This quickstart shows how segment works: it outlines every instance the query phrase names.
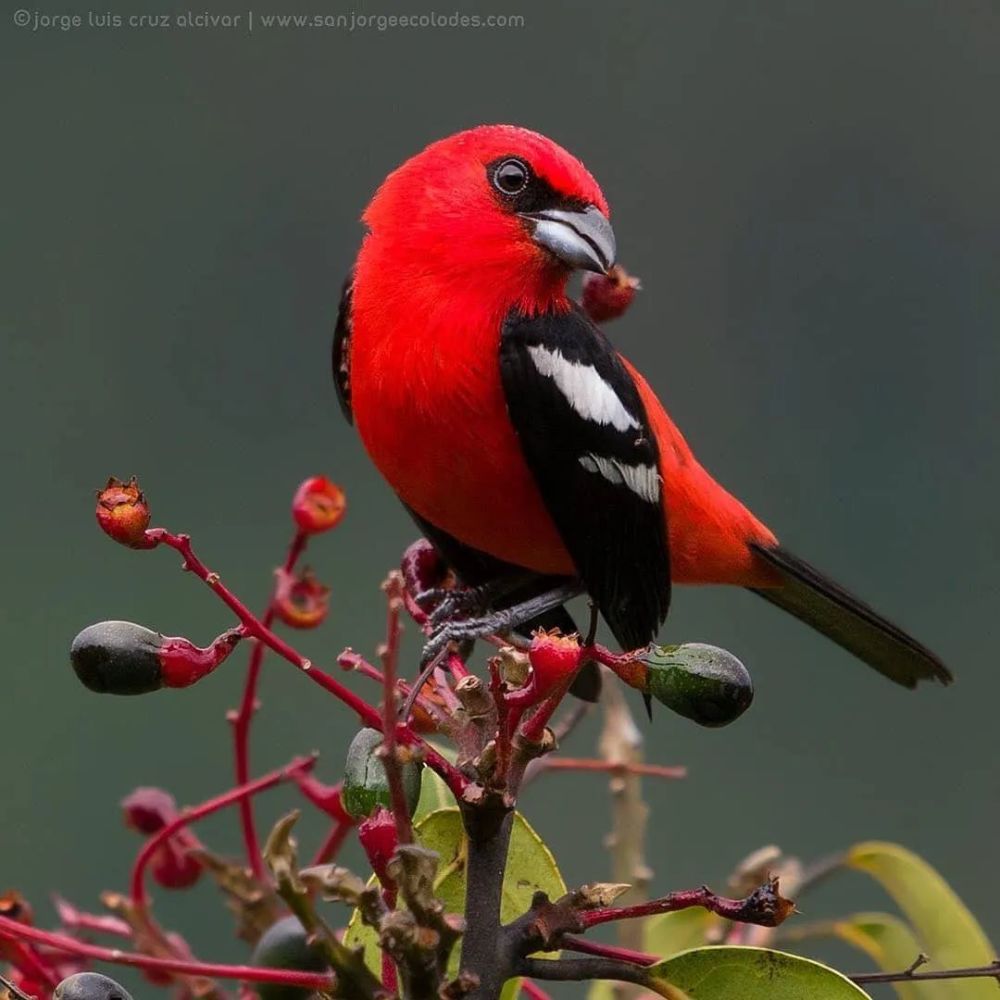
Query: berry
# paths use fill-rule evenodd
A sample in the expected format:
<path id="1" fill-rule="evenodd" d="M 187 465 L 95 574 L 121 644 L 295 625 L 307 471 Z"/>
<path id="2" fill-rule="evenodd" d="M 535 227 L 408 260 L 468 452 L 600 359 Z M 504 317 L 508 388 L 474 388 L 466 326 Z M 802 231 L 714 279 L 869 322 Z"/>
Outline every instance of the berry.
<path id="1" fill-rule="evenodd" d="M 53 1000 L 132 1000 L 130 994 L 117 982 L 99 973 L 91 972 L 81 972 L 63 979 L 57 986 L 53 994 Z"/>
<path id="2" fill-rule="evenodd" d="M 595 273 L 587 273 L 584 278 L 581 303 L 584 310 L 595 323 L 602 323 L 620 317 L 629 307 L 640 285 L 639 279 L 631 276 L 619 265 L 615 265 L 607 276 Z"/>
<path id="3" fill-rule="evenodd" d="M 292 510 L 293 518 L 300 531 L 306 534 L 314 534 L 326 531 L 336 526 L 342 518 L 346 509 L 346 499 L 342 490 L 325 476 L 315 476 L 304 481 L 297 490 L 293 499 Z"/>
<path id="4" fill-rule="evenodd" d="M 88 688 L 96 692 L 123 695 L 136 695 L 158 690 L 163 683 L 159 653 L 163 643 L 163 636 L 138 624 L 120 621 L 105 621 L 87 627 L 76 636 L 71 647 L 71 663 L 80 681 Z"/>
<path id="5" fill-rule="evenodd" d="M 96 518 L 102 530 L 110 537 L 122 544 L 135 549 L 153 548 L 156 543 L 145 535 L 150 522 L 150 508 L 134 476 L 126 483 L 111 476 L 105 488 L 97 492 Z"/>
<path id="6" fill-rule="evenodd" d="M 347 813 L 357 819 L 369 816 L 379 806 L 391 808 L 391 798 L 383 761 L 377 752 L 383 741 L 382 734 L 375 729 L 365 728 L 358 732 L 349 746 L 345 767 L 345 774 L 342 790 L 342 804 Z M 421 780 L 421 765 L 415 761 L 410 761 L 402 765 L 402 779 L 408 807 L 411 815 L 415 809 L 420 796 Z"/>
<path id="7" fill-rule="evenodd" d="M 274 600 L 274 609 L 278 618 L 288 626 L 301 629 L 309 629 L 317 627 L 326 617 L 328 609 L 330 589 L 318 581 L 313 572 L 307 569 L 297 576 L 280 568 L 277 572 L 277 581 Z"/>
<path id="8" fill-rule="evenodd" d="M 670 709 L 702 726 L 717 727 L 728 725 L 744 713 L 753 701 L 753 687 L 749 672 L 734 655 L 720 648 L 700 643 L 689 643 L 675 646 L 650 646 L 641 661 L 647 666 L 646 691 Z"/>
<path id="9" fill-rule="evenodd" d="M 258 966 L 313 972 L 324 972 L 329 969 L 322 949 L 314 943 L 309 942 L 307 934 L 296 916 L 289 916 L 275 922 L 261 937 L 254 950 L 251 963 Z M 255 986 L 261 1000 L 304 1000 L 311 995 L 311 991 L 305 988 L 266 983 L 260 983 Z"/>

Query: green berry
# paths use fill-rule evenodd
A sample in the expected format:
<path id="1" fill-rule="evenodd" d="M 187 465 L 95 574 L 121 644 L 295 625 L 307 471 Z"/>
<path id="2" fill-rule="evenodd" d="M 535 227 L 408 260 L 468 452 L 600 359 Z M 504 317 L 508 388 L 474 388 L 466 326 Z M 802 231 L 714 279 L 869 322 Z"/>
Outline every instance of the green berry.
<path id="1" fill-rule="evenodd" d="M 57 986 L 53 994 L 53 1000 L 132 1000 L 131 996 L 120 984 L 106 976 L 95 972 L 81 972 L 63 979 Z"/>
<path id="2" fill-rule="evenodd" d="M 374 729 L 366 728 L 359 731 L 351 742 L 347 755 L 342 793 L 342 802 L 345 810 L 355 819 L 367 818 L 379 805 L 391 809 L 391 798 L 383 762 L 376 752 L 382 743 L 382 734 Z M 403 785 L 408 808 L 412 816 L 420 796 L 422 766 L 415 761 L 402 765 Z"/>
<path id="3" fill-rule="evenodd" d="M 275 922 L 260 938 L 253 953 L 252 964 L 264 967 L 322 973 L 328 970 L 327 960 L 320 945 L 308 942 L 306 932 L 296 916 L 289 916 Z M 306 988 L 270 983 L 258 983 L 255 988 L 261 1000 L 305 1000 L 314 992 Z"/>

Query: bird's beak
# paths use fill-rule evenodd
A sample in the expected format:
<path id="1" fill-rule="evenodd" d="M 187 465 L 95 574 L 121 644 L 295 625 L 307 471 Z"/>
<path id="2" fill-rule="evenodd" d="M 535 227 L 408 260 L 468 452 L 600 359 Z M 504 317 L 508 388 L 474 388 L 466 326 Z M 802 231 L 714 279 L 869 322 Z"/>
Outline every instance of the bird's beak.
<path id="1" fill-rule="evenodd" d="M 593 205 L 579 211 L 557 209 L 520 213 L 521 217 L 529 223 L 534 241 L 552 253 L 571 268 L 588 270 L 603 274 L 608 272 L 616 261 L 616 244 L 613 230 L 606 216 Z"/>

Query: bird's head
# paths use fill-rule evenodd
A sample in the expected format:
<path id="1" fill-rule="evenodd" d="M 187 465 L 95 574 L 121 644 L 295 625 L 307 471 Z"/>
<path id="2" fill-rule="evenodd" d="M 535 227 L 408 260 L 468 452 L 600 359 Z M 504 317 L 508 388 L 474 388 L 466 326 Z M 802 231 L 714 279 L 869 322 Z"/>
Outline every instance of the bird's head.
<path id="1" fill-rule="evenodd" d="M 476 127 L 431 144 L 394 171 L 380 187 L 363 216 L 370 232 L 366 242 L 378 245 L 382 266 L 397 270 L 397 279 L 409 277 L 505 288 L 514 299 L 529 303 L 563 292 L 567 276 L 577 268 L 605 273 L 615 262 L 615 241 L 606 201 L 598 185 L 582 163 L 550 139 L 524 128 L 502 125 Z"/>

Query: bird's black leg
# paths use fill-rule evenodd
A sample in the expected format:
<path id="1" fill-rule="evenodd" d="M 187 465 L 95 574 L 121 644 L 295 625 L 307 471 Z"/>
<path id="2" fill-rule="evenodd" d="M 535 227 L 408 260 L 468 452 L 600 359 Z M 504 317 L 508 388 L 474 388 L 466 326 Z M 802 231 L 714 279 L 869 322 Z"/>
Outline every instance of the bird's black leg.
<path id="1" fill-rule="evenodd" d="M 532 579 L 530 574 L 504 576 L 476 586 L 460 586 L 452 588 L 437 588 L 415 595 L 416 600 L 422 607 L 429 603 L 433 608 L 429 613 L 430 623 L 435 629 L 453 619 L 483 617 L 498 603 Z"/>
<path id="2" fill-rule="evenodd" d="M 508 608 L 488 612 L 477 617 L 445 621 L 437 626 L 424 647 L 421 663 L 425 665 L 436 657 L 450 642 L 472 640 L 496 633 L 505 633 L 534 618 L 561 605 L 583 593 L 583 586 L 579 581 L 571 580 L 532 596 Z"/>

